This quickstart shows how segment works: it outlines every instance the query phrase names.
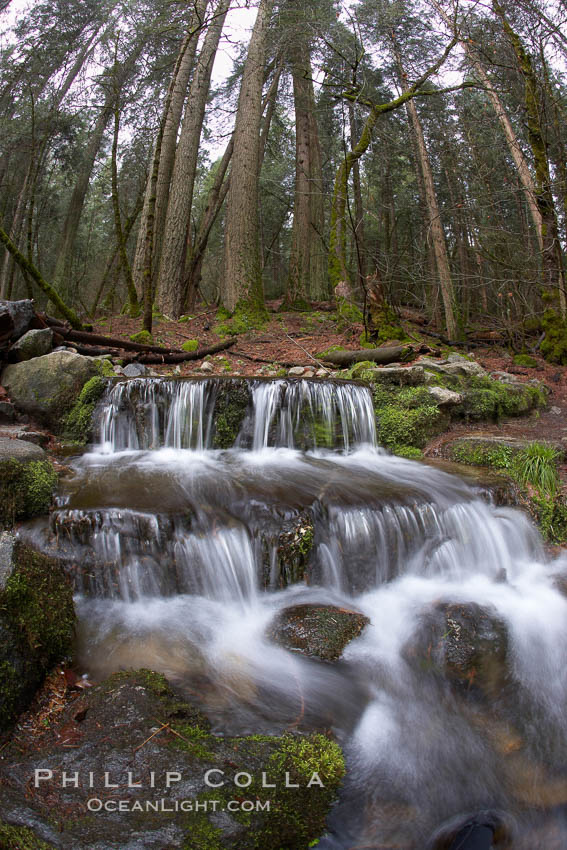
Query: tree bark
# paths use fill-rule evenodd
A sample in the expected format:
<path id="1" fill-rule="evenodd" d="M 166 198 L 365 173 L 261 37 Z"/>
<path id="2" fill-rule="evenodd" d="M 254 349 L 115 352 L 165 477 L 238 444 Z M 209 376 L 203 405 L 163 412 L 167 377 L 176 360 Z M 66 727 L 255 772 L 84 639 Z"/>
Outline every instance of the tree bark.
<path id="1" fill-rule="evenodd" d="M 257 311 L 264 309 L 262 266 L 259 241 L 258 188 L 260 161 L 260 130 L 262 114 L 262 90 L 264 75 L 266 41 L 273 0 L 261 0 L 249 47 L 241 84 L 234 134 L 234 148 L 231 178 L 227 201 L 221 298 L 224 307 L 232 313 L 238 305 Z"/>
<path id="2" fill-rule="evenodd" d="M 197 63 L 191 86 L 174 165 L 165 226 L 158 285 L 158 303 L 162 312 L 172 318 L 178 318 L 183 310 L 185 287 L 185 271 L 187 255 L 188 235 L 199 146 L 207 99 L 209 94 L 212 69 L 230 0 L 220 0 L 215 10 L 215 16 L 208 29 Z"/>
<path id="3" fill-rule="evenodd" d="M 161 251 L 161 240 L 163 236 L 176 150 L 178 133 L 189 82 L 193 68 L 199 35 L 203 26 L 208 0 L 198 0 L 189 30 L 181 45 L 163 111 L 158 138 L 154 146 L 151 169 L 148 177 L 133 266 L 133 276 L 138 295 L 142 297 L 146 251 L 146 239 L 149 223 L 150 208 L 153 207 L 152 222 L 152 252 L 153 264 L 152 289 L 157 287 L 157 273 Z M 157 160 L 157 177 L 153 190 L 152 176 Z"/>
<path id="4" fill-rule="evenodd" d="M 329 289 L 326 283 L 325 254 L 322 238 L 324 229 L 323 186 L 320 145 L 316 117 L 309 44 L 306 37 L 297 34 L 292 63 L 296 134 L 296 161 L 294 207 L 289 274 L 285 301 L 290 307 L 304 306 L 308 298 L 322 299 Z"/>

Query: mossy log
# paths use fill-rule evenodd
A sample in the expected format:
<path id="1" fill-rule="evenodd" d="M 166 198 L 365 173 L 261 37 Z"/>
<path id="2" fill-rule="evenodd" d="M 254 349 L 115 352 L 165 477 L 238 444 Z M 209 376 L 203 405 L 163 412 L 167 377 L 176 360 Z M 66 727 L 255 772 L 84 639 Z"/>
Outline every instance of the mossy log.
<path id="1" fill-rule="evenodd" d="M 412 359 L 422 350 L 410 345 L 405 346 L 385 347 L 381 348 L 344 351 L 337 351 L 331 352 L 322 357 L 322 361 L 339 366 L 349 366 L 355 363 L 366 361 L 370 361 L 384 365 L 396 362 L 406 362 Z"/>

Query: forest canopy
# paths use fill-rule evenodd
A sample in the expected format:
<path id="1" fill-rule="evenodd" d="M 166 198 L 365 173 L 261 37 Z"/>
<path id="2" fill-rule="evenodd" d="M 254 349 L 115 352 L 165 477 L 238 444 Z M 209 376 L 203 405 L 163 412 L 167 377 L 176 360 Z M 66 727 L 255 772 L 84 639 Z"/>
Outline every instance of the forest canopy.
<path id="1" fill-rule="evenodd" d="M 262 324 L 267 302 L 281 299 L 284 308 L 302 310 L 334 298 L 364 308 L 375 333 L 403 307 L 424 315 L 449 340 L 458 340 L 470 324 L 521 325 L 547 334 L 549 356 L 560 361 L 567 357 L 565 259 L 567 244 L 567 5 L 564 0 L 354 0 L 346 5 L 330 0 L 258 0 L 192 0 L 39 0 L 33 3 L 4 0 L 0 4 L 0 299 L 30 298 L 78 326 L 103 312 L 127 311 L 148 332 L 157 313 L 177 320 L 203 300 L 252 325 Z"/>

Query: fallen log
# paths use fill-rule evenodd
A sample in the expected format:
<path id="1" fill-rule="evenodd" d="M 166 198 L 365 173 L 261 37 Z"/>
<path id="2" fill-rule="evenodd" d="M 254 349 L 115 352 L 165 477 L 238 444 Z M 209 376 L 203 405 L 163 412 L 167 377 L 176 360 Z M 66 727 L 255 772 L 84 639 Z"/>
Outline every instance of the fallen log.
<path id="1" fill-rule="evenodd" d="M 84 331 L 78 331 L 68 328 L 57 326 L 57 332 L 68 341 L 87 345 L 121 349 L 127 351 L 132 351 L 165 355 L 174 352 L 182 353 L 178 349 L 144 344 L 118 338 L 110 337 Z"/>
<path id="2" fill-rule="evenodd" d="M 425 353 L 430 351 L 429 346 L 414 346 L 408 345 L 401 346 L 345 351 L 336 351 L 319 358 L 325 362 L 340 366 L 349 366 L 357 362 L 370 361 L 383 365 L 390 364 L 396 362 L 407 362 L 416 357 L 418 353 Z"/>
<path id="3" fill-rule="evenodd" d="M 151 365 L 168 364 L 172 364 L 195 360 L 199 360 L 209 355 L 228 349 L 236 344 L 236 339 L 220 343 L 211 347 L 191 352 L 171 351 L 162 354 L 150 353 L 143 353 L 133 356 L 124 358 L 124 365 L 135 362 Z"/>

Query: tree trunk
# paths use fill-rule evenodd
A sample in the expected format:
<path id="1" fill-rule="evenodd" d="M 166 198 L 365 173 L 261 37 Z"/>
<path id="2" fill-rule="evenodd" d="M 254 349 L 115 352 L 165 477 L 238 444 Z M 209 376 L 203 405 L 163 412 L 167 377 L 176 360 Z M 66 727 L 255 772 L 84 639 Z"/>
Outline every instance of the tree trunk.
<path id="1" fill-rule="evenodd" d="M 152 234 L 152 254 L 154 270 L 152 286 L 155 290 L 157 283 L 157 273 L 169 196 L 172 175 L 174 166 L 178 132 L 190 78 L 193 69 L 199 34 L 202 28 L 208 0 L 199 0 L 188 32 L 181 45 L 163 111 L 159 133 L 160 145 L 155 144 L 152 159 L 152 166 L 147 182 L 144 203 L 133 265 L 133 276 L 138 295 L 142 295 L 146 249 L 146 240 L 150 207 L 153 206 Z M 158 166 L 154 200 L 152 200 L 152 174 L 157 160 Z"/>
<path id="2" fill-rule="evenodd" d="M 546 140 L 540 117 L 537 77 L 530 56 L 526 51 L 517 33 L 512 29 L 498 0 L 492 0 L 493 9 L 502 22 L 503 28 L 512 46 L 520 72 L 524 79 L 525 93 L 525 104 L 528 126 L 528 137 L 535 164 L 536 203 L 542 219 L 542 268 L 544 288 L 558 299 L 562 314 L 566 316 L 566 298 L 562 279 L 560 259 L 561 255 L 556 212 L 552 189 Z"/>
<path id="3" fill-rule="evenodd" d="M 200 140 L 206 105 L 209 92 L 212 69 L 230 0 L 220 0 L 213 20 L 210 24 L 199 56 L 191 86 L 173 170 L 165 228 L 163 235 L 163 247 L 159 272 L 158 293 L 158 304 L 163 313 L 176 319 L 182 314 L 185 288 L 185 272 L 189 226 Z"/>
<path id="4" fill-rule="evenodd" d="M 262 114 L 262 89 L 264 77 L 265 51 L 273 0 L 261 0 L 245 63 L 239 97 L 234 134 L 234 148 L 231 178 L 227 201 L 221 298 L 223 304 L 232 314 L 239 305 L 250 312 L 264 311 L 262 269 L 259 241 L 258 190 L 260 160 L 260 130 Z"/>
<path id="5" fill-rule="evenodd" d="M 126 238 L 123 229 L 118 190 L 118 146 L 120 122 L 120 105 L 118 87 L 115 92 L 116 99 L 114 109 L 114 128 L 111 167 L 112 177 L 112 198 L 115 228 L 120 263 L 128 296 L 128 310 L 130 316 L 135 316 L 138 312 L 139 308 L 136 291 L 133 281 L 129 260 L 127 255 Z"/>
<path id="6" fill-rule="evenodd" d="M 297 35 L 292 65 L 296 134 L 296 165 L 294 207 L 289 275 L 285 301 L 290 307 L 305 305 L 308 298 L 323 299 L 327 292 L 322 235 L 324 228 L 321 161 L 319 137 L 315 114 L 315 103 L 308 40 Z"/>
<path id="7" fill-rule="evenodd" d="M 352 180 L 353 178 L 354 212 L 353 231 L 355 243 L 358 275 L 357 281 L 359 293 L 363 298 L 365 291 L 365 281 L 368 270 L 364 223 L 364 217 L 359 160 L 353 166 Z M 351 147 L 358 136 L 357 123 L 354 104 L 348 103 Z"/>
<path id="8" fill-rule="evenodd" d="M 55 287 L 66 295 L 71 293 L 70 279 L 73 254 L 81 217 L 90 183 L 91 176 L 97 156 L 101 147 L 104 133 L 113 113 L 113 93 L 110 89 L 106 95 L 104 104 L 98 116 L 82 160 L 79 166 L 76 180 L 67 211 L 59 244 L 53 277 Z"/>

